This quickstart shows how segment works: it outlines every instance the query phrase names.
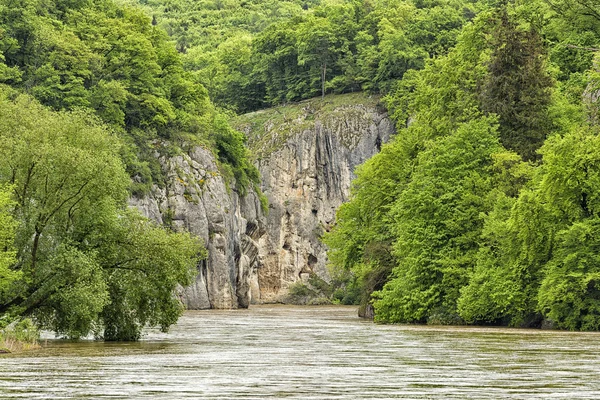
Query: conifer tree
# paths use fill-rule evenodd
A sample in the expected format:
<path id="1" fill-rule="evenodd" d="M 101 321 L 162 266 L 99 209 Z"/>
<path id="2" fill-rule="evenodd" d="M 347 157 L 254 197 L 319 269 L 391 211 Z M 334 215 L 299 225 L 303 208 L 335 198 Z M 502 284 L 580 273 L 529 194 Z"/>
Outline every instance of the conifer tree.
<path id="1" fill-rule="evenodd" d="M 488 66 L 489 74 L 482 86 L 480 95 L 481 109 L 488 114 L 498 114 L 500 124 L 499 133 L 502 144 L 507 148 L 515 151 L 526 160 L 536 160 L 540 157 L 535 153 L 543 143 L 552 127 L 548 113 L 548 107 L 551 102 L 551 90 L 553 82 L 546 69 L 544 48 L 541 38 L 535 30 L 523 31 L 510 18 L 505 5 L 498 9 L 495 17 L 497 26 L 494 32 L 492 56 Z"/>

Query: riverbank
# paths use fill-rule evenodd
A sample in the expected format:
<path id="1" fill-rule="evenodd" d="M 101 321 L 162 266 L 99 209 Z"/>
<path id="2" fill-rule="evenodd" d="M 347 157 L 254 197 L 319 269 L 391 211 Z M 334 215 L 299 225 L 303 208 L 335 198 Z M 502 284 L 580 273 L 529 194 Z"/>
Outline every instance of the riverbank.
<path id="1" fill-rule="evenodd" d="M 0 354 L 15 353 L 38 349 L 41 347 L 38 341 L 39 335 L 39 331 L 31 319 L 22 319 L 5 325 L 0 331 Z"/>
<path id="2" fill-rule="evenodd" d="M 30 342 L 25 342 L 10 338 L 2 338 L 0 341 L 0 354 L 20 353 L 26 351 L 35 350 L 41 348 L 40 344 L 37 341 L 32 343 Z"/>

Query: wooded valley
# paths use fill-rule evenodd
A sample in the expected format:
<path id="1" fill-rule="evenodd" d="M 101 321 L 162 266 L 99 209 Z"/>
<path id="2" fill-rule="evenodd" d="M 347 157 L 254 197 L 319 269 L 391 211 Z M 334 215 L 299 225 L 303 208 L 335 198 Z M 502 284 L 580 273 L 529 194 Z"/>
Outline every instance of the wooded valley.
<path id="1" fill-rule="evenodd" d="M 330 250 L 332 301 L 372 308 L 377 323 L 484 324 L 586 330 L 600 330 L 600 163 L 599 114 L 600 0 L 138 0 L 23 0 L 0 0 L 0 329 L 31 317 L 37 326 L 74 339 L 91 334 L 109 340 L 136 340 L 146 324 L 168 329 L 184 309 L 172 291 L 193 281 L 198 261 L 207 255 L 202 243 L 187 232 L 151 222 L 127 207 L 128 197 L 145 195 L 167 179 L 158 158 L 179 155 L 198 145 L 214 153 L 220 173 L 239 196 L 260 191 L 260 177 L 244 135 L 231 127 L 230 120 L 236 115 L 316 97 L 361 91 L 379 96 L 397 126 L 395 138 L 357 170 L 350 201 L 338 209 L 336 226 L 323 237 Z"/>

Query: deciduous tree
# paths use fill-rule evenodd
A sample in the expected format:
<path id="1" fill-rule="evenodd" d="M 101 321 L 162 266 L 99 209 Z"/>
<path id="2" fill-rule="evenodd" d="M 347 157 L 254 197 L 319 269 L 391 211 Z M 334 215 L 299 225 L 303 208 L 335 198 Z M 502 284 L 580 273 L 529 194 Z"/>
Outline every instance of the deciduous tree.
<path id="1" fill-rule="evenodd" d="M 176 321 L 183 308 L 172 293 L 176 286 L 189 284 L 202 248 L 196 240 L 184 233 L 170 233 L 126 208 L 127 188 L 130 182 L 119 155 L 120 141 L 96 118 L 84 112 L 51 112 L 31 98 L 3 88 L 0 100 L 0 184 L 9 184 L 14 200 L 14 219 L 16 223 L 16 260 L 10 269 L 20 277 L 0 298 L 0 311 L 25 316 L 32 315 L 41 326 L 70 337 L 80 337 L 92 333 L 110 340 L 136 340 L 145 324 L 158 325 L 165 329 Z M 2 288 L 10 283 L 3 277 Z"/>

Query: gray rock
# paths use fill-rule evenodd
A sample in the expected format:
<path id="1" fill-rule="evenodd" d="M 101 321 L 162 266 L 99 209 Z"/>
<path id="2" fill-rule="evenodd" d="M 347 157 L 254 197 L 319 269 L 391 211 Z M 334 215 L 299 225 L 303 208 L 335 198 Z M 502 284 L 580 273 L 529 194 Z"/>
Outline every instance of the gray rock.
<path id="1" fill-rule="evenodd" d="M 327 268 L 327 248 L 320 241 L 323 232 L 329 230 L 334 222 L 336 209 L 348 198 L 354 168 L 378 152 L 382 143 L 387 142 L 395 129 L 385 113 L 378 109 L 374 101 L 330 108 L 325 112 L 316 111 L 309 102 L 299 115 L 281 124 L 268 119 L 260 129 L 261 134 L 245 129 L 254 152 L 261 157 L 256 162 L 262 177 L 261 189 L 269 200 L 269 214 L 264 216 L 258 195 L 252 191 L 242 198 L 226 183 L 219 171 L 213 153 L 201 147 L 195 147 L 186 154 L 159 159 L 166 177 L 165 187 L 154 186 L 150 194 L 143 198 L 132 198 L 129 203 L 149 218 L 177 229 L 185 229 L 203 239 L 209 256 L 197 265 L 198 273 L 195 282 L 178 293 L 188 309 L 225 308 L 247 307 L 252 303 L 277 302 L 285 300 L 291 284 L 314 273 L 326 280 L 330 280 Z"/>
<path id="2" fill-rule="evenodd" d="M 250 278 L 252 268 L 257 268 L 258 246 L 254 239 L 264 233 L 264 218 L 260 209 L 260 202 L 256 193 L 251 192 L 241 200 L 237 193 L 229 188 L 219 171 L 213 155 L 210 151 L 197 146 L 189 153 L 166 159 L 159 159 L 167 179 L 164 188 L 154 186 L 150 195 L 143 198 L 130 198 L 130 205 L 139 209 L 143 214 L 159 223 L 165 223 L 176 229 L 185 229 L 202 239 L 208 251 L 208 258 L 199 263 L 197 279 L 191 286 L 180 289 L 179 295 L 188 309 L 227 308 L 247 307 L 250 302 Z M 252 229 L 248 233 L 249 225 Z"/>
<path id="3" fill-rule="evenodd" d="M 386 114 L 373 105 L 359 104 L 339 107 L 322 115 L 312 110 L 282 126 L 267 121 L 260 134 L 276 136 L 286 130 L 296 133 L 288 134 L 282 145 L 269 152 L 261 152 L 259 147 L 252 149 L 262 157 L 257 163 L 262 177 L 261 189 L 269 199 L 269 211 L 266 221 L 266 234 L 258 240 L 258 263 L 257 276 L 250 279 L 254 286 L 252 300 L 257 303 L 285 301 L 289 285 L 314 272 L 325 280 L 330 281 L 327 265 L 327 248 L 320 240 L 322 234 L 330 229 L 335 220 L 335 212 L 342 203 L 348 200 L 351 181 L 354 177 L 353 169 L 379 151 L 382 143 L 388 142 L 395 129 Z M 259 139 L 253 131 L 247 130 L 251 145 L 255 142 L 265 143 L 264 137 Z M 302 125 L 299 131 L 294 125 Z"/>

